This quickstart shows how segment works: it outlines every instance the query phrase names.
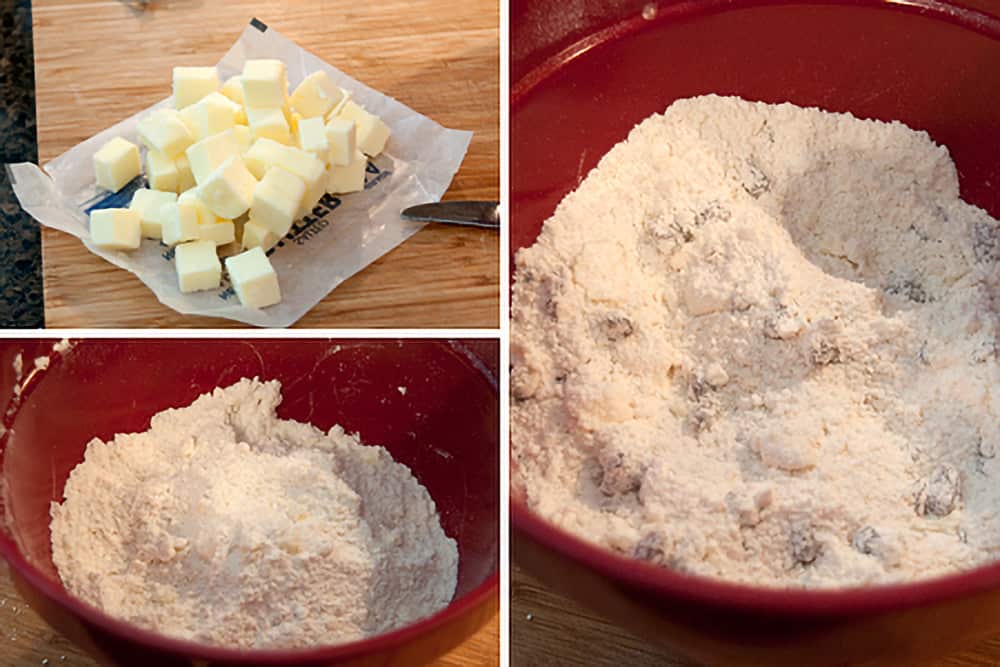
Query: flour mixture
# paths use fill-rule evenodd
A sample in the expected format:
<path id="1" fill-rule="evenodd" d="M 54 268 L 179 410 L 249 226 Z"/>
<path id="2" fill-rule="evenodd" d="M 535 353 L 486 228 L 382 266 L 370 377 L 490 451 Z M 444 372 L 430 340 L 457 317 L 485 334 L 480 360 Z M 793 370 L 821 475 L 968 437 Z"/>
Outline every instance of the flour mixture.
<path id="1" fill-rule="evenodd" d="M 245 380 L 202 396 L 189 406 L 156 414 L 147 433 L 117 435 L 110 443 L 94 439 L 65 486 L 65 502 L 52 505 L 52 557 L 68 590 L 112 615 L 164 634 L 232 647 L 294 647 L 350 641 L 390 630 L 438 611 L 449 603 L 455 591 L 458 559 L 456 543 L 443 533 L 434 503 L 424 487 L 382 447 L 367 447 L 337 425 L 326 434 L 308 424 L 277 419 L 274 411 L 281 399 L 278 381 Z"/>
<path id="2" fill-rule="evenodd" d="M 998 384 L 996 299 L 1000 296 L 1000 225 L 983 211 L 960 200 L 956 170 L 945 148 L 899 123 L 874 122 L 808 109 L 711 96 L 682 100 L 637 126 L 560 205 L 533 246 L 518 252 L 512 328 L 512 437 L 515 481 L 534 510 L 570 531 L 629 557 L 696 574 L 759 585 L 825 587 L 908 580 L 944 574 L 993 560 L 1000 546 L 1000 394 Z"/>

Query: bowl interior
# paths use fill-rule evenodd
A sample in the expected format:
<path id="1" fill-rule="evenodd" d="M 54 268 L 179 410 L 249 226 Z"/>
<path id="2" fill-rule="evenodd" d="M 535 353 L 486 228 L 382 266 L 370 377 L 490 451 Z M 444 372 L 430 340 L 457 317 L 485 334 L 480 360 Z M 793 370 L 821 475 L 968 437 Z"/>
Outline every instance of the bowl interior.
<path id="1" fill-rule="evenodd" d="M 92 438 L 148 429 L 150 417 L 165 408 L 184 406 L 206 391 L 249 377 L 281 380 L 283 397 L 278 416 L 310 423 L 325 431 L 337 423 L 350 432 L 359 432 L 364 443 L 386 446 L 396 460 L 405 464 L 428 489 L 437 506 L 445 532 L 459 543 L 459 570 L 455 600 L 479 586 L 496 571 L 498 563 L 499 455 L 499 411 L 496 382 L 499 349 L 496 341 L 451 342 L 410 340 L 193 340 L 189 339 L 119 340 L 82 340 L 66 354 L 52 355 L 50 368 L 32 378 L 20 400 L 12 397 L 14 358 L 21 352 L 26 376 L 36 356 L 50 354 L 54 341 L 3 341 L 0 347 L 0 408 L 7 400 L 6 437 L 1 443 L 3 493 L 2 522 L 27 561 L 47 576 L 59 581 L 50 556 L 49 502 L 61 500 L 64 483 Z"/>
<path id="2" fill-rule="evenodd" d="M 706 0 L 698 2 L 661 3 L 651 21 L 639 15 L 644 3 L 611 3 L 631 10 L 621 22 L 609 26 L 605 17 L 618 11 L 597 0 L 582 0 L 571 16 L 560 10 L 558 0 L 539 0 L 512 4 L 512 71 L 522 75 L 513 82 L 511 121 L 511 253 L 531 244 L 558 203 L 636 123 L 681 98 L 711 93 L 775 103 L 784 101 L 872 118 L 902 121 L 948 147 L 958 167 L 963 198 L 1000 216 L 1000 89 L 992 83 L 1000 56 L 1000 20 L 958 9 L 946 2 L 861 0 L 833 2 L 774 0 Z"/>

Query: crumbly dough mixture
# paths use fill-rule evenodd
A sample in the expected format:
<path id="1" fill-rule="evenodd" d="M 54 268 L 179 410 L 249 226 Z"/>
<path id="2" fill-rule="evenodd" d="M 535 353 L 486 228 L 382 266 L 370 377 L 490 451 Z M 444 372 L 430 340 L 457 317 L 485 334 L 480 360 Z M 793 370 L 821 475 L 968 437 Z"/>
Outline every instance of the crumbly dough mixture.
<path id="1" fill-rule="evenodd" d="M 450 602 L 456 587 L 458 555 L 455 541 L 444 535 L 432 497 L 404 465 L 395 462 L 382 447 L 366 446 L 336 425 L 326 434 L 308 424 L 276 418 L 275 410 L 281 399 L 279 382 L 246 379 L 204 395 L 189 406 L 155 414 L 148 432 L 116 435 L 111 442 L 94 439 L 66 484 L 64 503 L 51 505 L 53 559 L 67 590 L 114 616 L 175 637 L 240 648 L 295 647 L 351 641 L 393 629 L 440 610 Z"/>
<path id="2" fill-rule="evenodd" d="M 994 559 L 1000 546 L 1000 398 L 997 357 L 997 300 L 1000 295 L 1000 226 L 986 212 L 960 200 L 957 173 L 946 149 L 905 126 L 796 107 L 707 96 L 679 101 L 638 125 L 556 209 L 534 246 L 519 251 L 513 293 L 511 426 L 515 481 L 535 511 L 574 533 L 633 558 L 715 578 L 769 586 L 830 587 L 910 580 L 966 569 Z"/>

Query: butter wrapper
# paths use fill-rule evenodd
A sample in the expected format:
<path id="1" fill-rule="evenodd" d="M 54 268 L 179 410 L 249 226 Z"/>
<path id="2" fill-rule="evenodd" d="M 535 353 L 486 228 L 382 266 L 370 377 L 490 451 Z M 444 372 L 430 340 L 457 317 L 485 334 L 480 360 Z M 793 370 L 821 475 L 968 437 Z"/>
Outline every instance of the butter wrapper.
<path id="1" fill-rule="evenodd" d="M 144 239 L 140 248 L 130 252 L 103 250 L 92 245 L 88 229 L 89 211 L 100 208 L 127 207 L 135 190 L 146 185 L 145 176 L 138 177 L 115 194 L 97 188 L 91 157 L 107 141 L 118 135 L 138 144 L 136 129 L 138 121 L 156 108 L 172 106 L 169 97 L 81 143 L 40 168 L 31 162 L 7 165 L 16 196 L 24 210 L 44 225 L 77 236 L 91 252 L 137 275 L 165 305 L 181 313 L 225 318 L 263 327 L 285 327 L 294 323 L 336 286 L 415 234 L 424 225 L 400 219 L 400 210 L 412 205 L 441 199 L 464 157 L 473 133 L 447 129 L 393 99 L 358 82 L 255 19 L 218 64 L 220 82 L 241 73 L 246 59 L 276 58 L 286 62 L 290 90 L 312 72 L 324 70 L 334 83 L 349 92 L 354 100 L 388 124 L 393 132 L 383 153 L 368 162 L 365 191 L 342 195 L 326 195 L 308 216 L 296 221 L 291 231 L 268 253 L 279 279 L 283 301 L 261 310 L 242 306 L 226 276 L 220 289 L 186 294 L 180 292 L 173 260 L 174 250 L 157 240 Z M 169 72 L 164 73 L 165 86 L 169 86 Z"/>

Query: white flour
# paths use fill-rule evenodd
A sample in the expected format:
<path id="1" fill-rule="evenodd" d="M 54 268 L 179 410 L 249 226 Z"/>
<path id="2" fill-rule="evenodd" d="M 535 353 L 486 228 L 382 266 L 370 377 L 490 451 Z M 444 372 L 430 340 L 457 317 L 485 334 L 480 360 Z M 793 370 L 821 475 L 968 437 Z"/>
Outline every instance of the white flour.
<path id="1" fill-rule="evenodd" d="M 276 419 L 275 409 L 280 400 L 280 383 L 244 380 L 200 397 L 191 406 L 157 413 L 146 433 L 117 435 L 111 443 L 93 440 L 67 482 L 63 504 L 52 503 L 52 556 L 67 590 L 114 616 L 169 635 L 233 647 L 293 647 L 349 641 L 393 629 L 445 607 L 454 595 L 458 559 L 456 543 L 442 531 L 433 501 L 423 486 L 382 447 L 367 447 L 335 425 L 327 435 L 308 424 Z"/>
<path id="2" fill-rule="evenodd" d="M 968 568 L 993 559 L 1000 546 L 1000 445 L 996 301 L 1000 293 L 1000 225 L 983 211 L 959 200 L 957 174 L 946 149 L 901 124 L 864 121 L 845 115 L 710 96 L 680 101 L 636 127 L 560 205 L 533 247 L 518 252 L 512 328 L 512 438 L 517 481 L 534 510 L 567 529 L 628 556 L 707 576 L 764 585 L 822 587 L 916 579 Z"/>

